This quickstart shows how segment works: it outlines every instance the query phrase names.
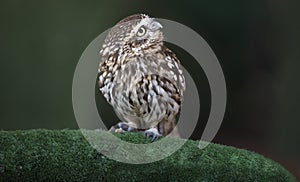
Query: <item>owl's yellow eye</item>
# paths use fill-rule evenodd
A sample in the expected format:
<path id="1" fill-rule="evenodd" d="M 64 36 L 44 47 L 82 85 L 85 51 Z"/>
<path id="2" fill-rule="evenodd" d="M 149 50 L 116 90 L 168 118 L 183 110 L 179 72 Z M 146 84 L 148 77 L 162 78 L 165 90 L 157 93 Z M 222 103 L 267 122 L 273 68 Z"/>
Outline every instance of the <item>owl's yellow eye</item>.
<path id="1" fill-rule="evenodd" d="M 136 35 L 140 37 L 144 35 L 145 35 L 146 31 L 146 28 L 143 26 L 141 26 L 138 30 L 136 34 Z"/>

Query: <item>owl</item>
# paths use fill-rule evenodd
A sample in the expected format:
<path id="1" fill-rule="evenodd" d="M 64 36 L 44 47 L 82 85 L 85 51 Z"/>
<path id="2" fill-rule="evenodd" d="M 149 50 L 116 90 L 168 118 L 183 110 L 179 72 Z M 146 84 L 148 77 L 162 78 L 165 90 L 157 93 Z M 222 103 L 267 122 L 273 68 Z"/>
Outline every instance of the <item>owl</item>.
<path id="1" fill-rule="evenodd" d="M 180 112 L 183 100 L 183 94 L 185 90 L 185 79 L 182 71 L 180 62 L 174 53 L 164 45 L 163 27 L 159 22 L 145 14 L 136 14 L 123 19 L 111 28 L 104 42 L 100 51 L 101 61 L 98 70 L 98 80 L 99 88 L 106 100 L 113 108 L 116 114 L 121 121 L 116 125 L 111 127 L 110 131 L 117 132 L 143 132 L 146 137 L 154 141 L 161 136 L 165 136 L 171 133 L 173 129 L 176 129 L 176 117 Z"/>

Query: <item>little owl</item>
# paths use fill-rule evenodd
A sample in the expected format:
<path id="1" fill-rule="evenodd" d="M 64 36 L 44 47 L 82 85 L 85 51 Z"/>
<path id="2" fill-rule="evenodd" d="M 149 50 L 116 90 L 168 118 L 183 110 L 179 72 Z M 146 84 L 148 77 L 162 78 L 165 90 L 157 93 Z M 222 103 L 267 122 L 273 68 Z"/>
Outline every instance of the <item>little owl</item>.
<path id="1" fill-rule="evenodd" d="M 142 131 L 147 138 L 151 137 L 153 141 L 162 135 L 164 136 L 170 134 L 176 127 L 176 117 L 180 112 L 183 99 L 183 93 L 185 89 L 185 80 L 181 68 L 180 61 L 176 58 L 175 54 L 164 45 L 163 40 L 162 25 L 154 19 L 144 14 L 137 14 L 128 17 L 120 21 L 111 29 L 106 38 L 100 52 L 101 58 L 101 62 L 98 70 L 99 74 L 98 81 L 100 90 L 106 99 L 113 107 L 115 112 L 122 122 L 110 128 L 110 130 L 116 132 L 129 132 Z"/>

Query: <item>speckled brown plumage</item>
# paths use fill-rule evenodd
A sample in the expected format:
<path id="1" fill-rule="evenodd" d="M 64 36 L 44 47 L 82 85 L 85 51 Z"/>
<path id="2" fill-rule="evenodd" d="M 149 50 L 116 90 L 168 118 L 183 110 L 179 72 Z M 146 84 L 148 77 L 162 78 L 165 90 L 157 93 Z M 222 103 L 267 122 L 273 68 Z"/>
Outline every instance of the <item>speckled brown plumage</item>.
<path id="1" fill-rule="evenodd" d="M 163 40 L 162 27 L 160 23 L 144 14 L 139 14 L 130 16 L 122 20 L 113 27 L 106 38 L 100 52 L 101 58 L 101 62 L 98 69 L 99 75 L 99 86 L 100 90 L 106 99 L 113 107 L 116 113 L 122 122 L 112 128 L 113 131 L 134 131 L 145 130 L 145 135 L 152 137 L 154 141 L 158 136 L 169 134 L 174 128 L 176 124 L 176 116 L 180 111 L 181 106 L 183 99 L 183 93 L 185 89 L 185 80 L 181 68 L 180 62 L 172 51 L 163 45 Z"/>

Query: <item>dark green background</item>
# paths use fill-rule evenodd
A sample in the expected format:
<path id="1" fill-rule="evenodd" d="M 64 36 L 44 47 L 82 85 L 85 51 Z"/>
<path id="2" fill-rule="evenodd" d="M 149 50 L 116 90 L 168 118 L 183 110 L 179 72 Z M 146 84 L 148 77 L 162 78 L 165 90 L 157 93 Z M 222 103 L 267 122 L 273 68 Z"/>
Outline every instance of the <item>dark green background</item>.
<path id="1" fill-rule="evenodd" d="M 78 128 L 73 114 L 71 93 L 73 74 L 77 63 L 83 51 L 94 38 L 121 19 L 132 14 L 142 12 L 154 17 L 169 19 L 185 24 L 199 33 L 209 44 L 219 59 L 225 74 L 228 92 L 228 104 L 224 121 L 215 141 L 221 143 L 246 148 L 257 151 L 278 161 L 294 172 L 300 169 L 300 145 L 299 138 L 300 118 L 299 113 L 300 103 L 299 68 L 300 64 L 299 5 L 298 1 L 261 1 L 257 0 L 251 1 L 135 1 L 83 1 L 8 0 L 0 2 L 0 79 L 1 83 L 0 100 L 0 128 L 6 130 L 38 128 L 58 129 L 65 128 Z M 201 89 L 201 111 L 199 128 L 193 133 L 193 138 L 198 138 L 205 124 L 205 119 L 209 112 L 209 92 L 205 76 L 199 72 L 195 76 Z M 189 56 L 182 52 L 178 51 L 178 55 L 183 61 L 184 67 L 193 68 L 192 63 L 186 60 Z"/>

